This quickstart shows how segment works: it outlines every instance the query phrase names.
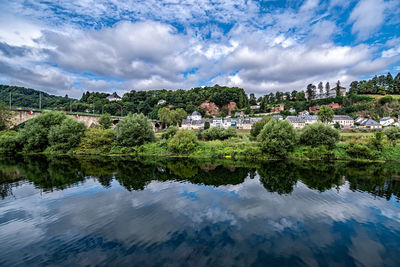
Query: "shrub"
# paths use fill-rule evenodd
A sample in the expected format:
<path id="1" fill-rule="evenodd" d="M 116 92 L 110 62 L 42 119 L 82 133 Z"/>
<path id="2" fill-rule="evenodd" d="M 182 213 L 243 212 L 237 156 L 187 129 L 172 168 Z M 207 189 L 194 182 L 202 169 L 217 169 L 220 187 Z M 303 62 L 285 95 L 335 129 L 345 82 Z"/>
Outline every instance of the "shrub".
<path id="1" fill-rule="evenodd" d="M 73 148 L 77 147 L 79 143 L 80 139 L 84 132 L 86 127 L 83 122 L 76 121 L 76 120 L 70 117 L 65 118 L 61 124 L 52 127 L 49 132 L 48 137 L 50 147 L 48 148 L 52 151 L 66 152 Z"/>
<path id="2" fill-rule="evenodd" d="M 400 128 L 396 127 L 391 127 L 386 129 L 385 129 L 384 133 L 390 141 L 392 141 L 394 145 L 396 140 L 400 139 Z"/>
<path id="3" fill-rule="evenodd" d="M 88 150 L 96 150 L 99 152 L 106 152 L 110 151 L 113 142 L 114 142 L 115 138 L 115 134 L 113 130 L 109 129 L 88 128 L 84 133 L 81 139 L 79 146 L 79 148 L 87 151 Z"/>
<path id="4" fill-rule="evenodd" d="M 213 127 L 209 129 L 203 131 L 202 134 L 204 140 L 224 140 L 232 137 L 236 137 L 237 136 L 237 132 L 235 128 L 231 127 L 230 127 L 227 129 L 225 129 L 221 127 Z"/>
<path id="5" fill-rule="evenodd" d="M 288 154 L 293 151 L 295 146 L 297 137 L 296 132 L 293 127 L 288 121 L 274 120 L 270 120 L 264 127 L 258 136 L 258 140 L 259 140 L 262 151 L 276 157 L 280 158 L 284 158 L 288 157 Z"/>
<path id="6" fill-rule="evenodd" d="M 12 153 L 18 150 L 19 144 L 17 138 L 17 132 L 13 131 L 2 131 L 4 132 L 0 132 L 0 152 L 3 153 Z"/>
<path id="7" fill-rule="evenodd" d="M 271 119 L 271 117 L 265 117 L 259 121 L 255 122 L 252 126 L 250 131 L 250 135 L 253 137 L 257 137 L 262 130 L 266 123 L 268 123 Z"/>
<path id="8" fill-rule="evenodd" d="M 383 150 L 383 132 L 379 130 L 375 133 L 374 137 L 370 138 L 368 142 L 369 147 L 374 150 L 381 151 Z"/>
<path id="9" fill-rule="evenodd" d="M 23 144 L 23 150 L 32 152 L 35 151 L 42 151 L 46 149 L 49 145 L 48 135 L 51 128 L 54 126 L 60 125 L 67 117 L 64 113 L 60 112 L 46 112 L 26 122 L 24 128 L 22 128 L 18 137 L 20 143 Z"/>
<path id="10" fill-rule="evenodd" d="M 350 143 L 347 147 L 346 151 L 349 156 L 356 158 L 362 158 L 369 159 L 373 158 L 373 155 L 369 147 L 366 145 L 362 143 Z"/>
<path id="11" fill-rule="evenodd" d="M 103 129 L 109 129 L 112 125 L 111 115 L 107 113 L 106 113 L 102 115 L 101 115 L 98 122 Z"/>
<path id="12" fill-rule="evenodd" d="M 153 141 L 155 137 L 152 128 L 151 122 L 147 118 L 147 117 L 142 114 L 130 114 L 125 117 L 117 124 L 116 129 L 116 138 L 119 144 L 123 146 L 136 146 L 144 144 L 144 143 Z"/>
<path id="13" fill-rule="evenodd" d="M 338 131 L 329 126 L 322 123 L 314 123 L 304 127 L 300 135 L 300 143 L 304 145 L 315 147 L 322 146 L 322 145 L 326 146 L 330 148 L 334 148 L 335 144 L 339 141 L 340 135 Z"/>
<path id="14" fill-rule="evenodd" d="M 161 138 L 167 140 L 171 138 L 177 133 L 178 129 L 178 128 L 174 126 L 170 126 L 164 133 L 163 132 Z"/>
<path id="15" fill-rule="evenodd" d="M 197 146 L 198 140 L 195 133 L 193 131 L 185 130 L 180 130 L 172 137 L 168 143 L 168 150 L 174 153 L 182 154 L 186 154 L 192 152 L 195 148 Z"/>
<path id="16" fill-rule="evenodd" d="M 204 130 L 206 130 L 210 128 L 210 122 L 208 121 L 207 120 L 204 124 Z"/>
<path id="17" fill-rule="evenodd" d="M 11 116 L 11 112 L 9 110 L 4 104 L 5 103 L 0 103 L 0 131 L 3 130 L 7 129 L 10 123 Z"/>

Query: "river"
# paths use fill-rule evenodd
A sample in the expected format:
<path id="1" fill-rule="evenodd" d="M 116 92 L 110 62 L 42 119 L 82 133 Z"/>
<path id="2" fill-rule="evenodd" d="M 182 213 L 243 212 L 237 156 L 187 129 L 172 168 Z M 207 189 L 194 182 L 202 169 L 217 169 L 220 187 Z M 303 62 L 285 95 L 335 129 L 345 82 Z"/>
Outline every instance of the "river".
<path id="1" fill-rule="evenodd" d="M 274 161 L 262 163 L 251 163 L 227 161 L 207 161 L 159 159 L 146 158 L 141 160 L 117 157 L 105 158 L 74 158 L 70 157 L 19 156 L 0 158 L 0 266 L 37 265 L 77 266 L 88 265 L 171 266 L 319 266 L 400 266 L 400 163 L 306 162 L 290 162 Z"/>

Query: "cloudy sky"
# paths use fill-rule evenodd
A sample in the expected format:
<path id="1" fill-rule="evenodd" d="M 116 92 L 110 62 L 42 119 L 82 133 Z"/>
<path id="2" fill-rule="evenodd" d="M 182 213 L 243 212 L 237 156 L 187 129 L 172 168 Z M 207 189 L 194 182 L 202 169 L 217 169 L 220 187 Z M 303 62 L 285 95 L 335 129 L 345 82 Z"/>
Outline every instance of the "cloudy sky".
<path id="1" fill-rule="evenodd" d="M 352 80 L 368 78 L 372 75 L 400 72 L 400 1 L 396 0 L 329 0 L 282 1 L 254 0 L 145 0 L 81 0 L 59 1 L 1 0 L 0 8 L 0 83 L 18 85 L 43 90 L 54 94 L 80 97 L 83 91 L 123 92 L 131 90 L 174 89 L 216 84 L 242 87 L 249 93 L 264 94 L 270 91 L 303 90 L 308 83 L 329 82 L 333 83 L 339 79 L 346 87 Z"/>

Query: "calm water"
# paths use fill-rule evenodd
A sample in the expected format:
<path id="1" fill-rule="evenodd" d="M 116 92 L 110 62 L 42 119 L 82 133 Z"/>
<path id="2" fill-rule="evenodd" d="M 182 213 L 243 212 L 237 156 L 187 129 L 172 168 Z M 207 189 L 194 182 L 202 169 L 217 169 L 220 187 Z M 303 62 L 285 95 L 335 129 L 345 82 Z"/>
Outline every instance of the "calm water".
<path id="1" fill-rule="evenodd" d="M 382 164 L 320 163 L 273 162 L 262 164 L 154 160 L 148 159 L 142 162 L 119 158 L 109 159 L 22 157 L 18 158 L 0 158 L 0 266 L 27 265 L 62 265 L 67 266 L 90 265 L 181 266 L 264 266 L 268 265 L 355 266 L 400 266 L 400 165 L 390 163 Z"/>

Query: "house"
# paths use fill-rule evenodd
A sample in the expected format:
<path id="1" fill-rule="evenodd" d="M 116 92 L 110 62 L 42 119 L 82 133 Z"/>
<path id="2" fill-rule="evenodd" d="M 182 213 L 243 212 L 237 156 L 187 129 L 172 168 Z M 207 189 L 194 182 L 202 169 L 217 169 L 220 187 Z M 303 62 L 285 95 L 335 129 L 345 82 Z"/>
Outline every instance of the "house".
<path id="1" fill-rule="evenodd" d="M 256 110 L 260 109 L 260 106 L 258 105 L 254 105 L 250 106 L 251 111 L 252 110 Z"/>
<path id="2" fill-rule="evenodd" d="M 318 120 L 318 116 L 316 115 L 299 115 L 298 117 L 304 120 L 304 121 L 306 125 L 316 123 Z"/>
<path id="3" fill-rule="evenodd" d="M 280 115 L 273 115 L 272 118 L 274 119 L 283 120 L 283 117 Z"/>
<path id="4" fill-rule="evenodd" d="M 308 111 L 306 110 L 299 112 L 299 115 L 310 115 Z"/>
<path id="5" fill-rule="evenodd" d="M 394 118 L 393 120 L 391 117 L 384 117 L 380 119 L 380 123 L 383 127 L 387 127 L 395 124 Z"/>
<path id="6" fill-rule="evenodd" d="M 223 120 L 222 127 L 224 127 L 226 129 L 230 127 L 231 127 L 231 118 L 226 118 Z"/>
<path id="7" fill-rule="evenodd" d="M 244 116 L 244 112 L 242 111 L 240 112 L 235 112 L 234 116 L 235 115 L 237 117 L 243 117 Z"/>
<path id="8" fill-rule="evenodd" d="M 374 119 L 369 118 L 365 120 L 364 119 L 361 123 L 360 121 L 360 125 L 359 128 L 368 129 L 381 129 L 382 127 L 382 125 L 373 120 Z"/>
<path id="9" fill-rule="evenodd" d="M 202 119 L 201 115 L 198 111 L 194 111 L 191 115 L 186 118 L 193 121 L 197 121 Z"/>
<path id="10" fill-rule="evenodd" d="M 291 108 L 290 107 L 289 112 L 294 113 L 297 111 L 293 108 Z"/>
<path id="11" fill-rule="evenodd" d="M 299 117 L 295 116 L 288 116 L 286 119 L 288 122 L 292 124 L 294 128 L 299 129 L 303 128 L 306 125 L 305 120 Z"/>
<path id="12" fill-rule="evenodd" d="M 330 124 L 334 124 L 339 123 L 342 129 L 343 128 L 353 128 L 354 126 L 354 118 L 353 120 L 350 116 L 344 115 L 334 115 L 333 120 Z"/>
<path id="13" fill-rule="evenodd" d="M 243 119 L 242 128 L 240 129 L 250 130 L 252 125 L 251 122 L 250 118 L 248 117 L 247 117 Z"/>
<path id="14" fill-rule="evenodd" d="M 337 96 L 336 87 L 335 85 L 335 87 L 330 89 L 329 91 L 329 95 L 334 95 L 335 98 Z M 340 95 L 342 96 L 346 96 L 346 89 L 345 87 L 341 87 L 340 85 Z"/>
<path id="15" fill-rule="evenodd" d="M 121 100 L 121 97 L 119 96 L 118 95 L 115 91 L 114 93 L 106 97 L 108 101 L 112 102 L 113 101 L 117 101 Z"/>
<path id="16" fill-rule="evenodd" d="M 216 118 L 213 118 L 210 126 L 213 127 L 221 127 L 223 126 L 223 122 L 222 118 L 218 117 L 214 117 Z"/>
<path id="17" fill-rule="evenodd" d="M 157 105 L 160 105 L 165 103 L 167 102 L 163 99 L 160 99 L 157 103 Z"/>

